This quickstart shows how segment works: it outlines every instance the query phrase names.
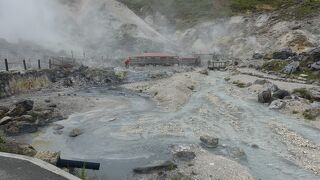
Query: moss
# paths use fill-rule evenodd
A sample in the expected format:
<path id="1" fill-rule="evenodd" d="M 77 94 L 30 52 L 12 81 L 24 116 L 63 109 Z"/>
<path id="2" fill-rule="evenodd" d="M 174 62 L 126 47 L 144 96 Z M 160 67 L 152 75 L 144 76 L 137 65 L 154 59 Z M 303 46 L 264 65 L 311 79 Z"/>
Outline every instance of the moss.
<path id="1" fill-rule="evenodd" d="M 280 60 L 273 60 L 266 62 L 262 65 L 262 69 L 269 71 L 280 72 L 284 69 L 284 67 L 288 65 L 289 63 L 288 61 Z"/>
<path id="2" fill-rule="evenodd" d="M 125 71 L 115 71 L 115 76 L 119 79 L 121 80 L 125 79 L 125 78 L 127 74 Z"/>
<path id="3" fill-rule="evenodd" d="M 303 114 L 304 118 L 308 120 L 315 120 L 318 115 L 319 112 L 316 112 L 312 110 L 308 109 L 304 111 Z"/>
<path id="4" fill-rule="evenodd" d="M 313 101 L 313 97 L 310 91 L 305 88 L 297 88 L 299 89 L 294 89 L 293 92 L 293 94 L 295 94 L 300 97 L 303 98 Z"/>
<path id="5" fill-rule="evenodd" d="M 246 84 L 242 82 L 238 81 L 233 81 L 232 83 L 238 87 L 241 88 L 245 88 L 246 86 Z"/>
<path id="6" fill-rule="evenodd" d="M 294 111 L 296 110 L 292 111 L 292 114 L 298 114 L 300 112 L 298 111 Z"/>

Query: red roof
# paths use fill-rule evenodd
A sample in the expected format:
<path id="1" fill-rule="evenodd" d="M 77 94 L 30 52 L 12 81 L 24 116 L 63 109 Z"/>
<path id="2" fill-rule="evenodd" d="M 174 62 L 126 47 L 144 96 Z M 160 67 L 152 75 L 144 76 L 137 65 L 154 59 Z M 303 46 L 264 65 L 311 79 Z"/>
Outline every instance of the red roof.
<path id="1" fill-rule="evenodd" d="M 144 53 L 142 54 L 141 54 L 135 57 L 177 57 L 174 55 L 163 53 Z"/>

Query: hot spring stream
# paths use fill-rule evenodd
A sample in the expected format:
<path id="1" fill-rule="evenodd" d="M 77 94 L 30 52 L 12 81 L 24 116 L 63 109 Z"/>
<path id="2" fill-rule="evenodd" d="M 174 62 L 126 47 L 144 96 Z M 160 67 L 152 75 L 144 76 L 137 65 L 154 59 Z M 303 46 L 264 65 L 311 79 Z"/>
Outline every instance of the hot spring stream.
<path id="1" fill-rule="evenodd" d="M 110 90 L 92 89 L 78 94 L 83 96 L 108 97 L 110 103 L 85 113 L 75 113 L 65 120 L 56 123 L 65 126 L 62 134 L 58 134 L 50 127 L 44 129 L 33 137 L 31 144 L 38 150 L 61 151 L 62 158 L 69 159 L 77 159 L 102 163 L 100 171 L 88 172 L 92 175 L 104 179 L 131 179 L 132 168 L 145 165 L 155 160 L 167 160 L 170 156 L 168 148 L 171 144 L 199 143 L 199 132 L 211 132 L 221 139 L 221 144 L 242 148 L 247 156 L 238 161 L 243 165 L 258 179 L 266 180 L 271 179 L 278 180 L 291 179 L 320 179 L 317 176 L 300 168 L 291 162 L 283 158 L 288 153 L 285 145 L 273 137 L 274 133 L 270 128 L 270 123 L 276 123 L 285 126 L 318 144 L 320 143 L 319 130 L 312 128 L 306 123 L 271 110 L 259 103 L 254 99 L 236 98 L 225 94 L 224 72 L 216 72 L 203 79 L 188 102 L 178 112 L 162 112 L 151 99 L 132 93 L 128 94 Z M 75 138 L 71 138 L 67 135 L 74 128 L 79 128 L 84 130 L 83 134 Z M 219 105 L 212 103 L 208 100 L 208 94 L 213 96 L 220 101 Z M 166 134 L 168 124 L 178 129 Z M 224 149 L 211 151 L 215 153 L 224 155 Z M 260 148 L 252 148 L 251 144 L 256 144 Z M 237 124 L 237 128 L 231 124 L 234 120 Z"/>

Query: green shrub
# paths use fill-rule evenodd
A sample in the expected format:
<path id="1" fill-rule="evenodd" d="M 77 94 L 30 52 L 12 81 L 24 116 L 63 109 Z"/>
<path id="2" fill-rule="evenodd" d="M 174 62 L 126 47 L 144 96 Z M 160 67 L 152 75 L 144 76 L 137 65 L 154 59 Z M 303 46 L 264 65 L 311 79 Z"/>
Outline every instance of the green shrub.
<path id="1" fill-rule="evenodd" d="M 284 68 L 286 66 L 290 63 L 289 62 L 284 60 L 273 60 L 266 62 L 262 65 L 262 69 L 270 71 L 279 72 L 281 72 Z"/>
<path id="2" fill-rule="evenodd" d="M 317 113 L 309 109 L 308 109 L 304 111 L 303 114 L 304 118 L 308 120 L 315 120 L 316 116 L 317 118 Z"/>

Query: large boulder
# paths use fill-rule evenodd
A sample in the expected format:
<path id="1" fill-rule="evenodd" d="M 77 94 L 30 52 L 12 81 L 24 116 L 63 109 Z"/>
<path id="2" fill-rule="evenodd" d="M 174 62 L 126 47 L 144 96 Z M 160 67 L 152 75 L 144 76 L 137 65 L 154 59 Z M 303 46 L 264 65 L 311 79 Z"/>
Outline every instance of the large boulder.
<path id="1" fill-rule="evenodd" d="M 218 138 L 206 135 L 205 136 L 201 136 L 200 139 L 202 145 L 209 148 L 214 148 L 218 147 L 219 140 Z"/>
<path id="2" fill-rule="evenodd" d="M 311 65 L 311 69 L 314 70 L 315 70 L 319 71 L 320 69 L 320 61 L 318 61 L 316 62 Z"/>
<path id="3" fill-rule="evenodd" d="M 285 107 L 286 103 L 285 101 L 281 100 L 277 99 L 279 100 L 276 100 L 272 101 L 272 102 L 269 106 L 270 109 L 274 109 L 277 110 L 281 109 Z"/>
<path id="4" fill-rule="evenodd" d="M 0 106 L 0 118 L 3 118 L 9 110 L 10 109 L 4 106 Z"/>
<path id="5" fill-rule="evenodd" d="M 290 96 L 290 93 L 288 91 L 284 90 L 279 90 L 275 91 L 272 95 L 272 99 L 276 100 L 277 99 L 283 99 L 288 96 Z"/>
<path id="6" fill-rule="evenodd" d="M 38 126 L 36 124 L 22 121 L 23 122 L 17 121 L 13 121 L 7 124 L 6 123 L 5 133 L 10 136 L 14 136 L 26 133 L 33 133 L 37 131 L 38 130 Z"/>
<path id="7" fill-rule="evenodd" d="M 271 92 L 269 89 L 267 90 L 265 90 L 259 93 L 258 96 L 258 102 L 263 103 L 270 103 L 272 99 Z"/>
<path id="8" fill-rule="evenodd" d="M 34 157 L 38 159 L 40 159 L 51 164 L 56 166 L 58 161 L 60 158 L 60 152 L 50 152 L 47 151 L 43 152 L 37 152 L 35 156 Z"/>
<path id="9" fill-rule="evenodd" d="M 320 61 L 320 47 L 318 47 L 312 50 L 308 53 L 312 61 L 313 60 L 315 62 Z"/>
<path id="10" fill-rule="evenodd" d="M 24 100 L 20 101 L 14 104 L 13 108 L 11 108 L 11 110 L 6 114 L 9 116 L 15 117 L 20 116 L 26 114 L 26 112 L 31 110 L 33 109 L 34 101 L 30 100 Z"/>
<path id="11" fill-rule="evenodd" d="M 297 71 L 298 70 L 299 70 L 300 63 L 296 61 L 293 62 L 284 67 L 283 72 L 287 74 L 291 74 Z"/>
<path id="12" fill-rule="evenodd" d="M 295 55 L 290 48 L 286 49 L 285 49 L 281 51 L 275 52 L 273 54 L 273 59 L 279 59 L 284 60 L 288 59 L 288 58 L 293 56 Z"/>

